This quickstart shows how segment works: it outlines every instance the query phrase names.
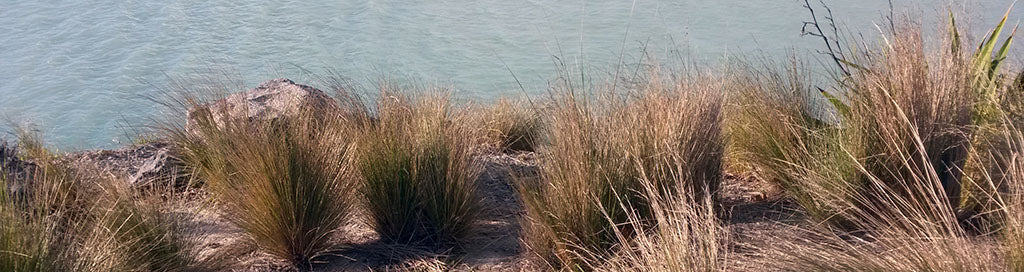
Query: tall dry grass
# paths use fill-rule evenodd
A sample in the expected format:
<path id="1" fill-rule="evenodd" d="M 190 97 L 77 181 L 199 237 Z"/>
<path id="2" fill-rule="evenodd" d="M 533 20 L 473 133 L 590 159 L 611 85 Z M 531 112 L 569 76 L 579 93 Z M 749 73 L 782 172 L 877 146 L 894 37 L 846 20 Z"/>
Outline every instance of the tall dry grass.
<path id="1" fill-rule="evenodd" d="M 844 133 L 834 125 L 838 119 L 823 100 L 818 99 L 818 90 L 812 85 L 811 72 L 804 63 L 796 59 L 790 59 L 789 63 L 780 65 L 769 61 L 760 66 L 744 65 L 738 69 L 727 113 L 726 124 L 732 156 L 731 163 L 742 165 L 757 172 L 761 178 L 779 186 L 813 218 L 820 220 L 829 219 L 843 209 L 834 203 L 847 198 L 842 194 L 832 194 L 823 199 L 821 195 L 849 189 L 858 185 L 852 178 L 856 172 L 849 157 L 843 156 L 839 144 L 843 141 L 856 141 L 856 134 Z M 815 182 L 806 182 L 809 176 L 816 176 Z"/>
<path id="2" fill-rule="evenodd" d="M 590 263 L 601 271 L 728 271 L 730 254 L 728 249 L 729 233 L 715 212 L 716 204 L 712 202 L 710 196 L 695 197 L 682 190 L 667 194 L 658 193 L 652 181 L 643 180 L 645 201 L 651 205 L 651 218 L 645 219 L 635 210 L 629 210 L 626 225 L 639 232 L 631 235 L 615 229 L 616 242 L 622 247 L 604 263 Z M 593 252 L 586 255 L 600 256 Z"/>
<path id="3" fill-rule="evenodd" d="M 600 89 L 579 90 L 579 84 L 565 79 L 553 88 L 553 103 L 546 114 L 550 119 L 544 136 L 546 144 L 538 150 L 542 159 L 539 181 L 520 182 L 519 190 L 527 212 L 524 224 L 524 241 L 528 249 L 555 268 L 584 269 L 589 270 L 598 268 L 605 258 L 628 246 L 623 240 L 631 240 L 638 234 L 646 234 L 648 228 L 668 228 L 658 225 L 657 216 L 676 218 L 675 209 L 656 205 L 676 204 L 668 196 L 674 194 L 696 199 L 695 203 L 715 203 L 721 177 L 723 142 L 721 131 L 722 82 L 703 75 L 676 79 L 661 78 L 656 74 L 647 80 L 623 90 Z M 691 222 L 673 222 L 686 225 Z"/>
<path id="4" fill-rule="evenodd" d="M 817 100 L 809 99 L 808 81 L 799 79 L 798 72 L 776 73 L 754 78 L 768 86 L 800 94 L 782 98 L 761 92 L 742 93 L 736 112 L 738 126 L 731 130 L 747 136 L 763 135 L 750 141 L 739 142 L 748 155 L 746 159 L 763 170 L 801 205 L 815 221 L 828 223 L 809 229 L 798 239 L 776 239 L 765 251 L 765 266 L 784 271 L 1006 271 L 999 248 L 1006 246 L 1014 247 L 1013 242 L 970 233 L 979 226 L 965 226 L 964 188 L 983 193 L 965 194 L 995 203 L 985 216 L 998 217 L 1006 211 L 997 187 L 1016 182 L 999 172 L 1012 160 L 970 158 L 997 153 L 1003 158 L 1012 151 L 1012 141 L 998 141 L 981 133 L 1003 137 L 1020 133 L 1001 124 L 980 123 L 978 105 L 990 103 L 989 96 L 979 96 L 975 63 L 970 56 L 958 55 L 960 43 L 943 40 L 931 47 L 923 38 L 920 25 L 912 22 L 897 22 L 880 47 L 863 51 L 841 62 L 851 67 L 850 75 L 837 75 L 836 90 Z M 786 105 L 787 100 L 808 105 L 825 105 L 826 111 Z M 754 129 L 743 132 L 743 123 Z M 996 91 L 1007 90 L 1001 85 Z"/>
<path id="5" fill-rule="evenodd" d="M 1024 134 L 1020 129 L 1024 123 L 1024 98 L 1024 89 L 1022 73 L 1014 83 L 1008 95 L 1009 99 L 1005 99 L 1003 108 L 1006 113 L 1007 124 L 1005 128 L 1017 131 L 1004 134 L 1006 151 L 992 157 L 998 157 L 1001 162 L 998 174 L 990 175 L 997 182 L 998 186 L 1005 187 L 1006 191 L 1003 195 L 1001 203 L 1006 216 L 1005 225 L 1003 226 L 1005 251 L 1008 265 L 1014 271 L 1024 271 Z"/>
<path id="6" fill-rule="evenodd" d="M 1010 130 L 1004 134 L 1006 144 L 1000 152 L 993 152 L 992 156 L 997 157 L 1005 163 L 1001 164 L 1003 168 L 997 169 L 998 175 L 990 175 L 991 179 L 990 184 L 1005 184 L 1006 190 L 1000 193 L 996 211 L 1003 215 L 1002 231 L 1003 245 L 1006 263 L 1010 270 L 1015 271 L 1024 270 L 1024 135 L 1015 124 L 1024 120 L 1013 118 L 1007 118 L 1010 124 L 1005 127 Z"/>
<path id="7" fill-rule="evenodd" d="M 483 128 L 472 126 L 466 111 L 453 105 L 447 92 L 440 90 L 425 91 L 411 95 L 390 84 L 383 84 L 376 105 L 377 117 L 364 128 L 359 141 L 356 163 L 362 177 L 362 194 L 374 228 L 386 242 L 431 247 L 458 246 L 472 231 L 473 222 L 478 218 L 480 207 L 477 191 L 477 180 L 484 167 L 474 157 L 485 141 Z"/>
<path id="8" fill-rule="evenodd" d="M 825 220 L 852 229 L 881 227 L 892 216 L 906 216 L 905 212 L 919 212 L 922 220 L 938 221 L 958 212 L 966 165 L 976 130 L 972 118 L 973 106 L 979 102 L 970 79 L 972 68 L 967 57 L 952 54 L 948 42 L 942 42 L 939 49 L 927 50 L 918 25 L 908 22 L 896 30 L 898 34 L 889 33 L 883 46 L 875 51 L 868 51 L 848 61 L 858 66 L 850 75 L 837 81 L 839 97 L 813 99 L 813 91 L 798 67 L 788 72 L 754 76 L 753 85 L 770 86 L 767 91 L 749 87 L 737 107 L 735 132 L 742 150 L 749 154 L 748 160 L 763 170 L 817 220 Z M 902 211 L 908 205 L 932 208 Z M 859 214 L 848 212 L 850 208 L 871 211 Z M 784 97 L 772 93 L 781 89 Z"/>
<path id="9" fill-rule="evenodd" d="M 85 258 L 81 258 L 76 243 L 79 238 L 75 234 L 84 232 L 87 228 L 83 222 L 87 222 L 88 216 L 81 210 L 89 208 L 76 205 L 82 198 L 79 191 L 69 189 L 73 185 L 70 173 L 41 170 L 33 173 L 31 180 L 8 180 L 9 175 L 0 175 L 0 184 L 3 189 L 0 193 L 0 228 L 0 270 L 9 271 L 41 271 L 74 270 L 89 266 Z M 22 189 L 8 190 L 13 187 Z M 0 172 L 8 172 L 7 168 Z"/>
<path id="10" fill-rule="evenodd" d="M 334 236 L 338 228 L 352 219 L 356 174 L 349 164 L 354 133 L 347 125 L 352 118 L 332 105 L 321 105 L 286 114 L 270 120 L 252 120 L 246 118 L 218 120 L 212 112 L 228 110 L 200 103 L 198 98 L 189 95 L 178 102 L 186 109 L 196 108 L 188 129 L 179 125 L 166 128 L 167 135 L 179 150 L 183 161 L 193 169 L 198 178 L 204 181 L 207 189 L 226 219 L 246 232 L 250 241 L 263 250 L 298 267 L 308 267 L 313 258 L 335 247 Z"/>
<path id="11" fill-rule="evenodd" d="M 1024 199 L 1021 186 L 1018 183 L 1014 188 L 1010 197 L 1007 209 L 1008 215 L 1005 229 L 1005 248 L 1006 260 L 1011 270 L 1016 271 L 1024 270 L 1024 230 L 1024 207 Z M 1016 181 L 1020 181 L 1021 173 L 1020 156 L 1018 152 L 1016 163 L 1011 169 L 1013 177 Z"/>
<path id="12" fill-rule="evenodd" d="M 104 177 L 87 169 L 74 168 L 56 159 L 56 155 L 44 149 L 36 149 L 29 153 L 37 167 L 21 177 L 3 174 L 14 169 L 7 169 L 7 162 L 0 164 L 0 219 L 0 270 L 7 271 L 214 271 L 224 268 L 229 262 L 215 255 L 199 256 L 198 233 L 186 227 L 188 216 L 199 212 L 194 209 L 171 209 L 162 198 L 159 202 L 143 201 L 144 195 L 126 189 L 127 185 Z M 178 198 L 172 195 L 151 195 L 150 197 Z M 42 142 L 37 138 L 27 142 L 35 144 Z"/>
<path id="13" fill-rule="evenodd" d="M 1020 131 L 1005 123 L 1000 133 L 1008 145 L 1002 145 L 997 149 L 987 149 L 987 156 L 998 157 L 1007 163 L 985 172 L 1000 174 L 983 176 L 973 183 L 994 189 L 1000 183 L 1009 185 L 1010 189 L 988 197 L 993 197 L 994 206 L 989 216 L 999 219 L 993 235 L 972 235 L 960 225 L 960 221 L 948 211 L 943 211 L 947 216 L 934 216 L 938 212 L 930 210 L 945 207 L 945 200 L 941 194 L 934 193 L 940 181 L 933 177 L 914 177 L 932 186 L 913 188 L 917 195 L 931 195 L 922 200 L 913 200 L 908 197 L 894 196 L 882 201 L 872 200 L 859 200 L 863 202 L 871 201 L 877 205 L 888 205 L 893 207 L 883 212 L 901 211 L 900 216 L 886 217 L 887 222 L 867 222 L 879 227 L 869 233 L 851 236 L 825 229 L 807 229 L 802 237 L 797 239 L 774 239 L 774 244 L 765 250 L 764 265 L 781 271 L 1018 271 L 1021 267 L 1021 234 L 1020 230 L 1021 214 L 1021 187 L 1024 181 L 1020 172 L 1022 150 L 1020 144 L 1024 139 Z M 853 214 L 879 214 L 877 209 L 852 208 L 847 211 Z M 881 187 L 885 185 L 879 177 L 873 177 L 868 181 L 871 186 Z M 857 195 L 862 198 L 867 195 Z"/>

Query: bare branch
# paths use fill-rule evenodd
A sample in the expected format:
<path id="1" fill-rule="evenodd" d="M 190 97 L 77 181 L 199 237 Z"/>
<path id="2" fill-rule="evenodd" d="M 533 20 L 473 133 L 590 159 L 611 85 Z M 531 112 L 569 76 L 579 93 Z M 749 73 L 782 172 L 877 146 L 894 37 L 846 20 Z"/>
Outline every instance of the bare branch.
<path id="1" fill-rule="evenodd" d="M 828 14 L 825 19 L 829 21 L 832 28 L 832 32 L 834 41 L 829 38 L 821 28 L 821 25 L 818 20 L 818 17 L 808 0 L 804 0 L 805 4 L 804 6 L 810 13 L 812 21 L 810 22 L 804 22 L 802 29 L 802 35 L 807 35 L 821 38 L 826 46 L 827 52 L 823 52 L 830 56 L 843 74 L 849 77 L 851 74 L 844 63 L 844 58 L 841 46 L 838 40 L 838 31 L 834 21 L 831 10 L 822 0 L 819 0 L 822 6 L 824 6 Z M 813 26 L 817 32 L 807 31 L 807 26 Z"/>

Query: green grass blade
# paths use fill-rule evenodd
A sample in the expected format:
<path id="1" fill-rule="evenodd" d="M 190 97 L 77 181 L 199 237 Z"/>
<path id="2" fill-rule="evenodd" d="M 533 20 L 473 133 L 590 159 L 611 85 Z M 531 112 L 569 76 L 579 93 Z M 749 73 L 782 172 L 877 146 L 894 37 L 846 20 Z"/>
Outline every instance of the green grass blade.
<path id="1" fill-rule="evenodd" d="M 838 61 L 839 61 L 845 65 L 846 65 L 853 68 L 864 71 L 865 72 L 871 72 L 870 69 L 867 68 L 850 61 L 848 61 L 844 59 L 838 59 Z"/>
<path id="2" fill-rule="evenodd" d="M 983 71 L 989 69 L 988 65 L 990 65 L 992 60 L 992 53 L 995 48 L 995 42 L 999 37 L 1004 27 L 1010 12 L 1012 10 L 1013 4 L 1011 4 L 998 25 L 991 31 L 989 36 L 979 47 L 978 51 L 975 56 L 975 67 L 979 70 Z"/>
<path id="3" fill-rule="evenodd" d="M 851 108 L 839 98 L 823 90 L 820 90 L 821 94 L 833 105 L 840 114 L 842 118 L 848 117 L 851 111 Z"/>
<path id="4" fill-rule="evenodd" d="M 1019 25 L 1015 25 L 1014 28 L 1009 36 L 1004 42 L 993 60 L 989 72 L 989 78 L 994 79 L 998 74 L 998 70 L 1003 61 L 1007 58 L 1008 52 L 1014 36 L 1016 32 Z"/>

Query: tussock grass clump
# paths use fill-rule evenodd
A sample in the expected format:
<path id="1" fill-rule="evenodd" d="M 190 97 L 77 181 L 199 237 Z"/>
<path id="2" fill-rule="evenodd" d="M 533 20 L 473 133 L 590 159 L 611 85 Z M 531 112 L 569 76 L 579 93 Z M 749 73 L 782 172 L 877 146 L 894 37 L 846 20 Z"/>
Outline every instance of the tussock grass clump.
<path id="1" fill-rule="evenodd" d="M 363 180 L 362 194 L 374 227 L 385 242 L 431 247 L 456 245 L 468 235 L 480 211 L 479 200 L 476 194 L 478 177 L 484 166 L 472 157 L 484 142 L 483 129 L 469 126 L 467 113 L 455 109 L 447 93 L 434 91 L 408 96 L 393 86 L 384 85 L 376 105 L 378 115 L 375 123 L 365 127 L 358 146 L 357 165 Z"/>
<path id="2" fill-rule="evenodd" d="M 506 152 L 515 151 L 535 151 L 542 124 L 539 112 L 530 105 L 520 100 L 512 100 L 503 98 L 479 113 L 485 119 L 482 125 L 488 128 L 487 138 L 499 149 Z"/>
<path id="3" fill-rule="evenodd" d="M 921 220 L 937 221 L 950 214 L 958 213 L 968 160 L 976 133 L 974 106 L 983 100 L 977 97 L 970 58 L 952 53 L 952 43 L 945 42 L 936 50 L 926 50 L 918 24 L 906 23 L 887 34 L 886 44 L 875 50 L 869 50 L 843 62 L 854 66 L 849 75 L 839 75 L 837 82 L 840 96 L 821 90 L 824 95 L 815 100 L 809 82 L 798 67 L 786 73 L 753 74 L 752 85 L 768 88 L 745 88 L 735 111 L 737 143 L 749 155 L 747 159 L 769 175 L 769 179 L 778 183 L 816 220 L 830 222 L 848 229 L 869 229 L 885 227 L 889 217 L 904 217 L 906 212 L 920 212 Z M 850 213 L 850 209 L 868 211 L 863 213 Z M 904 211 L 914 205 L 923 206 Z"/>
<path id="4" fill-rule="evenodd" d="M 942 194 L 936 193 L 940 181 L 934 177 L 911 177 L 925 186 L 910 187 L 916 194 L 909 197 L 895 196 L 880 200 L 870 199 L 875 206 L 863 205 L 847 210 L 859 218 L 872 218 L 867 215 L 901 212 L 900 216 L 889 216 L 877 219 L 886 221 L 867 221 L 863 223 L 881 226 L 864 235 L 850 236 L 824 229 L 808 230 L 798 239 L 774 239 L 771 247 L 764 252 L 770 252 L 764 259 L 765 265 L 781 271 L 1014 271 L 1020 270 L 1021 235 L 1020 231 L 1021 213 L 1021 200 L 1020 193 L 1022 181 L 1020 173 L 1022 149 L 1020 132 L 1007 126 L 1001 133 L 1007 142 L 1014 143 L 997 149 L 989 149 L 989 156 L 1003 157 L 1008 163 L 1003 169 L 986 171 L 1003 174 L 987 176 L 973 182 L 981 186 L 992 188 L 1001 182 L 1012 186 L 1011 190 L 992 196 L 994 202 L 993 217 L 1000 218 L 1002 239 L 998 236 L 972 236 L 961 227 L 959 219 L 949 209 Z M 885 185 L 880 177 L 872 177 L 866 182 L 873 187 L 881 187 Z M 913 200 L 914 196 L 924 196 Z"/>
<path id="5" fill-rule="evenodd" d="M 836 121 L 821 100 L 814 100 L 818 92 L 811 84 L 808 71 L 801 62 L 794 59 L 782 70 L 771 63 L 761 66 L 749 66 L 740 70 L 734 86 L 726 122 L 730 139 L 730 147 L 735 154 L 734 163 L 748 165 L 766 180 L 779 186 L 813 218 L 820 220 L 830 218 L 840 210 L 833 201 L 823 200 L 819 192 L 826 194 L 840 192 L 859 185 L 851 179 L 857 173 L 852 164 L 854 160 L 841 155 L 841 140 L 856 140 L 855 135 L 847 133 L 829 123 Z M 834 194 L 824 198 L 842 201 L 849 196 Z M 815 176 L 818 183 L 805 182 L 807 176 Z"/>
<path id="6" fill-rule="evenodd" d="M 311 259 L 332 248 L 332 234 L 350 218 L 355 177 L 348 164 L 351 146 L 351 130 L 345 129 L 348 118 L 326 107 L 301 111 L 293 115 L 285 115 L 269 120 L 251 120 L 244 118 L 233 120 L 215 120 L 210 110 L 195 111 L 190 130 L 175 127 L 169 130 L 172 141 L 181 149 L 182 159 L 205 182 L 206 187 L 229 221 L 246 232 L 253 243 L 261 249 L 298 267 L 309 266 Z M 206 107 L 194 102 L 190 107 Z"/>
<path id="7" fill-rule="evenodd" d="M 7 191 L 12 183 L 22 183 L 27 181 L 8 180 L 8 175 L 0 175 L 0 218 L 0 270 L 7 271 L 71 271 L 80 269 L 87 264 L 80 254 L 76 245 L 78 233 L 83 233 L 87 228 L 83 222 L 87 222 L 88 217 L 71 204 L 81 197 L 73 191 L 65 189 L 71 185 L 68 176 L 63 173 L 38 171 L 32 175 L 31 185 L 15 192 Z"/>
<path id="8" fill-rule="evenodd" d="M 123 188 L 127 186 L 115 180 L 104 179 L 97 173 L 71 167 L 60 161 L 49 151 L 39 147 L 33 153 L 37 167 L 29 174 L 18 177 L 6 174 L 8 164 L 0 164 L 0 249 L 0 270 L 5 271 L 213 271 L 223 268 L 227 263 L 224 259 L 197 256 L 199 234 L 183 227 L 195 209 L 170 209 L 163 200 L 141 202 L 142 196 Z M 32 144 L 41 144 L 37 137 Z"/>
<path id="9" fill-rule="evenodd" d="M 53 159 L 55 155 L 45 146 L 43 134 L 39 131 L 29 125 L 16 125 L 15 128 L 14 134 L 18 140 L 16 149 L 11 152 L 14 153 L 26 160 L 34 160 L 49 161 Z"/>
<path id="10" fill-rule="evenodd" d="M 782 96 L 768 94 L 760 90 L 745 94 L 736 107 L 737 125 L 733 133 L 763 137 L 739 142 L 751 161 L 782 187 L 817 221 L 830 223 L 806 232 L 801 239 L 775 239 L 767 251 L 766 266 L 785 271 L 999 271 L 1007 270 L 997 252 L 1004 242 L 984 236 L 972 236 L 964 224 L 963 188 L 979 188 L 972 197 L 995 202 L 991 214 L 998 216 L 1006 206 L 999 203 L 998 184 L 1013 183 L 999 173 L 1007 164 L 992 163 L 1003 159 L 970 159 L 995 152 L 1003 158 L 1011 141 L 996 141 L 986 135 L 1007 135 L 1018 132 L 1006 129 L 1004 122 L 992 122 L 992 116 L 1000 116 L 999 109 L 990 109 L 991 93 L 1006 89 L 990 81 L 979 83 L 978 75 L 983 73 L 988 78 L 997 78 L 998 70 L 985 64 L 979 72 L 978 56 L 992 53 L 982 50 L 973 57 L 961 54 L 958 34 L 951 37 L 955 41 L 943 40 L 934 51 L 923 39 L 920 25 L 912 22 L 895 23 L 887 32 L 880 48 L 838 55 L 836 60 L 847 72 L 836 76 L 837 92 L 823 90 L 819 100 L 809 95 L 810 83 L 797 73 L 777 73 L 752 77 L 773 89 L 789 90 Z M 784 105 L 786 100 L 807 105 L 824 105 L 817 107 Z M 750 130 L 742 131 L 744 125 L 750 125 Z"/>
<path id="11" fill-rule="evenodd" d="M 972 96 L 973 91 L 969 78 L 970 68 L 964 64 L 967 60 L 949 54 L 930 61 L 917 27 L 901 32 L 892 45 L 881 54 L 886 56 L 868 66 L 869 72 L 855 72 L 848 91 L 852 100 L 850 114 L 844 118 L 855 130 L 860 131 L 863 164 L 870 173 L 868 177 L 882 180 L 886 186 L 872 189 L 879 191 L 870 193 L 882 197 L 894 193 L 908 199 L 931 198 L 931 194 L 938 194 L 940 203 L 918 203 L 940 205 L 932 210 L 955 213 L 960 201 L 964 170 L 974 132 L 971 127 L 973 106 L 979 101 Z M 923 218 L 935 219 L 944 215 L 934 214 Z M 914 186 L 923 186 L 916 193 Z M 892 213 L 880 216 L 900 216 Z"/>
<path id="12" fill-rule="evenodd" d="M 658 223 L 654 218 L 660 212 L 651 201 L 675 192 L 696 199 L 696 203 L 714 202 L 721 180 L 723 144 L 721 129 L 722 82 L 703 76 L 674 80 L 662 80 L 655 76 L 622 92 L 599 90 L 587 93 L 577 93 L 575 83 L 567 80 L 554 87 L 549 126 L 545 131 L 546 144 L 538 150 L 542 159 L 539 182 L 520 182 L 519 189 L 527 211 L 524 227 L 524 241 L 529 249 L 555 267 L 593 269 L 612 253 L 625 246 L 622 241 L 644 231 L 628 224 L 631 220 L 646 228 Z"/>

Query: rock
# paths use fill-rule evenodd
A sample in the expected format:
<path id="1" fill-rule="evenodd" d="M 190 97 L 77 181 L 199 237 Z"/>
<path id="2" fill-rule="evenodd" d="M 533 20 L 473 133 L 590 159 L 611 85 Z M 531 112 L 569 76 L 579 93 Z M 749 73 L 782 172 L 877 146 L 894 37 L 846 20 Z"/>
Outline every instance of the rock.
<path id="1" fill-rule="evenodd" d="M 17 155 L 17 149 L 12 145 L 8 145 L 7 141 L 0 141 L 0 178 L 4 181 L 7 193 L 11 196 L 16 196 L 21 195 L 30 182 L 37 168 L 37 164 L 33 162 L 19 159 Z"/>
<path id="2" fill-rule="evenodd" d="M 168 184 L 176 189 L 182 189 L 188 185 L 188 179 L 181 162 L 176 159 L 170 144 L 162 142 L 155 142 L 124 149 L 91 151 L 69 154 L 67 158 L 77 169 L 90 169 L 112 178 L 123 180 L 132 188 L 138 190 L 143 190 L 155 188 L 165 189 Z"/>
<path id="3" fill-rule="evenodd" d="M 295 83 L 287 79 L 280 78 L 264 82 L 253 89 L 243 92 L 232 94 L 227 97 L 203 106 L 189 109 L 186 130 L 193 134 L 198 118 L 208 111 L 217 126 L 222 127 L 226 120 L 236 120 L 242 118 L 246 118 L 251 121 L 256 120 L 270 120 L 285 116 L 293 116 L 298 114 L 303 110 L 317 110 L 334 109 L 338 107 L 336 102 L 332 98 L 316 88 Z"/>

